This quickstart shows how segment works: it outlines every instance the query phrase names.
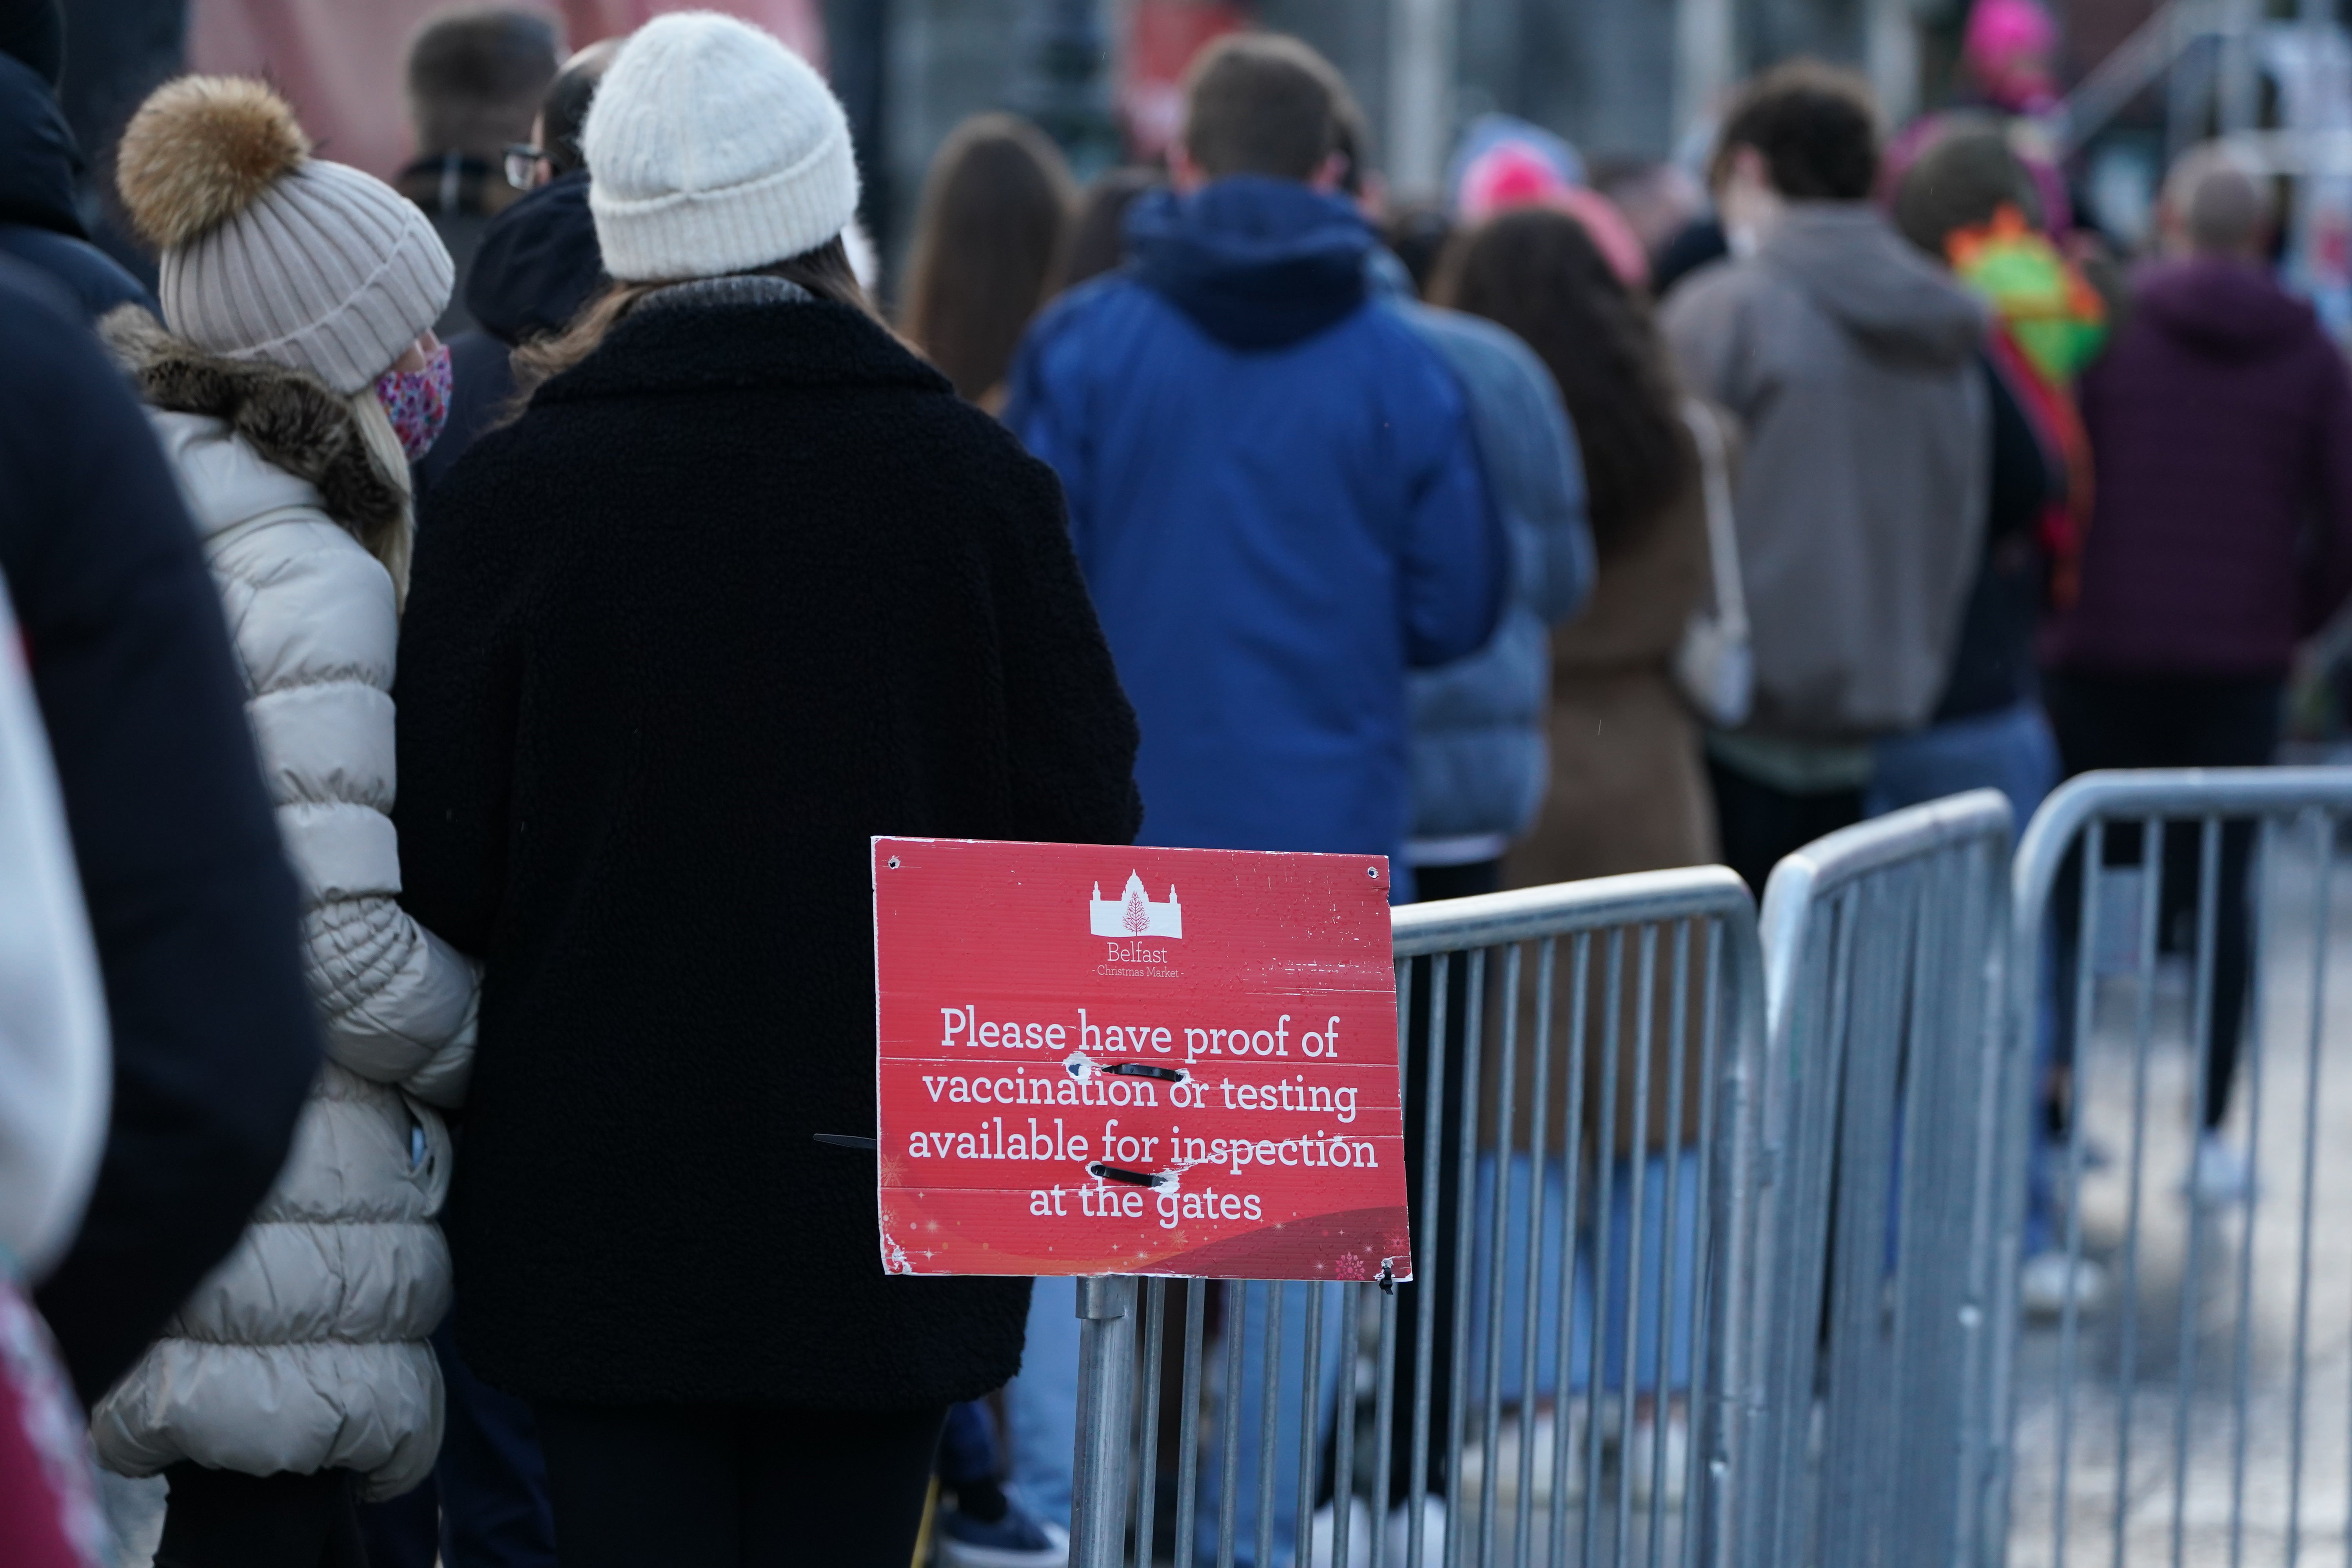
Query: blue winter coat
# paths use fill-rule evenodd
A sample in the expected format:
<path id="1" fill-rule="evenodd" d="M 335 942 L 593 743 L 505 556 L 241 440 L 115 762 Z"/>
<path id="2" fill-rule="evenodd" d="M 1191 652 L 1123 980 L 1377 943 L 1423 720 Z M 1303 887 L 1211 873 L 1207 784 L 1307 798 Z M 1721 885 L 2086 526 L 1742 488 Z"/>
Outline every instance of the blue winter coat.
<path id="1" fill-rule="evenodd" d="M 1297 184 L 1240 175 L 1182 198 L 1162 192 L 1139 201 L 1128 222 L 1132 267 L 1066 295 L 1034 327 L 1015 366 L 1007 423 L 1064 480 L 1075 546 L 1143 734 L 1136 772 L 1147 808 L 1140 841 L 1150 845 L 1389 854 L 1396 863 L 1396 898 L 1410 896 L 1403 852 L 1412 820 L 1405 671 L 1455 660 L 1486 642 L 1505 598 L 1508 547 L 1485 486 L 1460 391 L 1440 359 L 1394 310 L 1369 300 L 1363 269 L 1372 237 L 1351 206 Z"/>
<path id="2" fill-rule="evenodd" d="M 1398 310 L 1444 358 L 1465 392 L 1488 486 L 1512 541 L 1513 587 L 1501 622 L 1488 644 L 1464 659 L 1410 678 L 1414 813 L 1410 857 L 1425 866 L 1494 859 L 1531 825 L 1549 784 L 1549 629 L 1580 610 L 1591 592 L 1596 571 L 1580 453 L 1556 384 L 1534 353 L 1509 331 L 1480 318 L 1400 300 Z M 1402 267 L 1384 252 L 1374 258 L 1373 287 L 1395 296 Z"/>

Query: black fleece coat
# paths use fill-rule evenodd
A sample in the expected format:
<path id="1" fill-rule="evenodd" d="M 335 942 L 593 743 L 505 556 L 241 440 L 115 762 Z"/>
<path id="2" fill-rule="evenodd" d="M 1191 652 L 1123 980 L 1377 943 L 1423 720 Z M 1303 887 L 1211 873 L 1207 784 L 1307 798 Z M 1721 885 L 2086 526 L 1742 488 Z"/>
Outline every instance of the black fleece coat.
<path id="1" fill-rule="evenodd" d="M 876 1121 L 870 837 L 878 834 L 1127 844 L 1141 818 L 1131 771 L 1138 733 L 1072 555 L 1056 479 L 865 314 L 829 302 L 679 303 L 683 290 L 641 304 L 587 361 L 542 387 L 520 422 L 485 437 L 429 498 L 400 648 L 398 810 L 407 905 L 427 926 L 487 962 L 478 1052 L 446 1226 L 457 1260 L 458 1343 L 478 1373 L 521 1394 L 607 1404 L 704 1403 L 904 1411 L 979 1395 L 1017 1370 L 1028 1282 L 886 1278 L 879 1264 L 873 1155 L 815 1143 L 816 1132 L 870 1135 Z"/>
<path id="2" fill-rule="evenodd" d="M 20 61 L 0 54 L 0 254 L 44 273 L 70 296 L 86 322 L 92 322 L 121 304 L 136 303 L 152 314 L 161 314 L 146 289 L 116 261 L 89 241 L 75 203 L 81 161 L 62 110 L 46 79 Z"/>

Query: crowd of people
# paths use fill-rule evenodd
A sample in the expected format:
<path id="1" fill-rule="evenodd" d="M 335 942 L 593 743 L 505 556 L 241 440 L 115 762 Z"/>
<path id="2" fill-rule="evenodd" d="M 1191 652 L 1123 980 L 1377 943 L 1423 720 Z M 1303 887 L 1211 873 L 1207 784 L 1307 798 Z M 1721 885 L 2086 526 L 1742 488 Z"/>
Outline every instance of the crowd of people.
<path id="1" fill-rule="evenodd" d="M 754 26 L 686 12 L 571 57 L 535 16 L 475 12 L 427 27 L 409 64 L 420 155 L 394 185 L 326 158 L 264 83 L 188 76 L 147 100 L 114 158 L 120 204 L 157 262 L 152 287 L 88 241 L 56 90 L 58 27 L 0 31 L 0 1558 L 33 1568 L 394 1568 L 908 1562 L 937 1476 L 940 1561 L 1006 1568 L 1065 1560 L 1077 1404 L 1073 1282 L 884 1277 L 868 1158 L 815 1138 L 873 1122 L 869 835 L 1385 854 L 1401 901 L 1721 861 L 1759 890 L 1783 855 L 1866 816 L 1986 785 L 2024 816 L 2071 772 L 2270 761 L 2296 648 L 2352 595 L 2352 376 L 2311 310 L 2274 279 L 2272 185 L 2218 146 L 2185 155 L 2164 185 L 2158 252 L 2127 272 L 2076 213 L 2032 132 L 2039 32 L 2029 0 L 1980 0 L 1969 43 L 1996 94 L 1887 139 L 1858 79 L 1807 61 L 1767 72 L 1725 106 L 1707 167 L 1593 163 L 1538 128 L 1493 117 L 1470 129 L 1441 203 L 1391 205 L 1348 83 L 1303 42 L 1245 32 L 1202 51 L 1165 168 L 1113 170 L 1082 189 L 1043 132 L 1000 113 L 959 127 L 931 166 L 894 312 L 878 301 L 849 122 L 819 73 Z M 1659 1258 L 1693 1247 L 1696 1183 L 1690 1214 L 1591 1218 L 1612 1324 L 1573 1375 L 1639 1362 L 1635 1496 L 1686 1486 L 1691 1279 L 1663 1300 Z M 2226 834 L 2197 1196 L 2243 1202 L 2247 1162 L 2223 1133 L 2247 984 L 2246 837 Z M 1202 1527 L 1328 1563 L 1333 1512 L 1265 1522 L 1205 1470 Z M 2031 1183 L 2027 1302 L 2096 1304 L 2097 1271 L 2054 1250 L 2048 1171 Z M 1437 1453 L 1414 1521 L 1407 1462 L 1355 1538 L 1438 1541 L 1453 1479 Z M 1438 1203 L 1454 1212 L 1474 1084 L 1407 1106 L 1415 1227 L 1426 1117 L 1444 1119 Z M 1245 1474 L 1267 1432 L 1277 1494 L 1297 1494 L 1300 1409 L 1264 1413 L 1255 1363 L 1240 1378 Z M 1400 1297 L 1400 1335 L 1454 1339 L 1448 1269 L 1434 1259 Z M 1625 1121 L 1625 1162 L 1693 1159 L 1691 1131 Z M 2045 1126 L 2067 1115 L 2071 1041 L 2056 1018 L 2044 1038 Z M 1434 1049 L 1424 983 L 1404 1065 L 1417 1085 Z M 2195 853 L 2110 834 L 2110 858 Z M 1228 1296 L 1239 1321 L 1284 1298 Z"/>

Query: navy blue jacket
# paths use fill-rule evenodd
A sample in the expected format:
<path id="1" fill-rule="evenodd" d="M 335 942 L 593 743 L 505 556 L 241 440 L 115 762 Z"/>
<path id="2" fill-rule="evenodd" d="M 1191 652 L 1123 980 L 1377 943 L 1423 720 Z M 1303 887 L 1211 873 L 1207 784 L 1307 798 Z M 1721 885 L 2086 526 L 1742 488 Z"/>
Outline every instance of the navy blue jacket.
<path id="1" fill-rule="evenodd" d="M 606 281 L 588 204 L 589 176 L 581 170 L 532 191 L 489 221 L 467 276 L 463 300 L 476 325 L 452 338 L 453 387 L 448 420 L 432 449 L 414 467 L 420 493 L 437 484 L 472 444 L 499 419 L 514 395 L 510 351 L 528 341 L 561 331 Z"/>
<path id="2" fill-rule="evenodd" d="M 1128 222 L 1133 266 L 1066 295 L 1034 326 L 1015 365 L 1007 423 L 1062 476 L 1076 552 L 1143 733 L 1137 771 L 1146 810 L 1140 842 L 1166 846 L 1389 854 L 1400 900 L 1411 893 L 1402 857 L 1412 816 L 1405 671 L 1461 658 L 1487 640 L 1505 598 L 1508 549 L 1481 473 L 1461 392 L 1437 355 L 1393 310 L 1369 300 L 1364 272 L 1371 235 L 1349 205 L 1294 183 L 1244 176 L 1220 181 L 1186 198 L 1161 191 L 1139 199 Z"/>
<path id="3" fill-rule="evenodd" d="M 65 117 L 46 79 L 16 59 L 0 54 L 0 253 L 45 274 L 71 299 L 89 323 L 122 303 L 133 303 L 160 315 L 151 295 L 127 270 L 89 240 L 75 201 L 80 161 Z"/>
<path id="4" fill-rule="evenodd" d="M 234 1244 L 279 1168 L 320 1057 L 313 1011 L 299 953 L 296 892 L 258 768 L 216 591 L 173 479 L 126 383 L 46 279 L 0 260 L 0 342 L 6 344 L 7 374 L 0 377 L 0 568 L 14 601 L 59 782 L 102 973 L 114 1056 L 109 1135 L 92 1199 L 71 1252 L 37 1293 L 84 1402 L 94 1403 L 135 1360 L 189 1292 Z"/>

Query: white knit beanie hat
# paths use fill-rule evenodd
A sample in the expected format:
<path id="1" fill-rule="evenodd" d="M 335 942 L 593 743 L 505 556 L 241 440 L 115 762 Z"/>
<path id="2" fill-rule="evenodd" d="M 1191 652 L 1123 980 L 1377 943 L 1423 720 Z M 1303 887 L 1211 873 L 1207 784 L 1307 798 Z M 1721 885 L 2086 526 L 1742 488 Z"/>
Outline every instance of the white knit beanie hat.
<path id="1" fill-rule="evenodd" d="M 652 19 L 626 41 L 593 98 L 581 143 L 592 177 L 590 202 L 606 272 L 621 281 L 685 280 L 752 270 L 816 248 L 837 237 L 856 214 L 859 189 L 847 120 L 840 104 L 817 72 L 768 33 L 731 17 L 709 12 L 681 12 Z"/>
<path id="2" fill-rule="evenodd" d="M 257 359 L 310 372 L 346 396 L 373 384 L 439 316 L 451 295 L 455 268 L 425 214 L 383 182 L 349 166 L 315 160 L 290 108 L 263 83 L 237 79 L 191 77 L 167 83 L 150 98 L 127 126 L 118 154 L 118 185 L 133 224 L 161 249 L 159 295 L 170 329 L 201 347 L 231 358 Z"/>

